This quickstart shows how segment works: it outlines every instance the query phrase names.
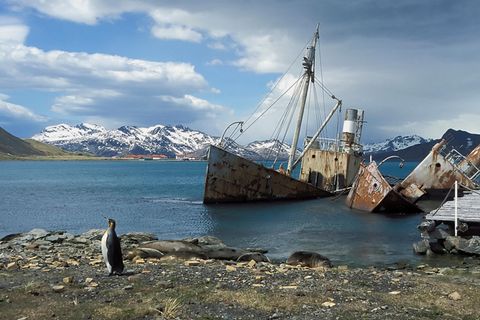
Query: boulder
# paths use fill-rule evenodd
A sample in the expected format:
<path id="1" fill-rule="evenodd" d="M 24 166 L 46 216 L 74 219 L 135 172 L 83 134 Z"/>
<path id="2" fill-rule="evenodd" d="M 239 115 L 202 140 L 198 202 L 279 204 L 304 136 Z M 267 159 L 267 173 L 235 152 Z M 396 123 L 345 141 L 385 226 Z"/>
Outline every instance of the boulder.
<path id="1" fill-rule="evenodd" d="M 235 248 L 231 247 L 225 247 L 221 248 L 216 248 L 214 249 L 210 248 L 203 251 L 204 254 L 210 259 L 228 260 L 232 260 L 236 261 L 237 259 L 243 255 L 250 253 L 242 249 Z"/>
<path id="2" fill-rule="evenodd" d="M 458 251 L 463 253 L 468 254 L 480 255 L 480 237 L 478 236 L 473 236 L 469 239 L 460 238 L 460 240 L 456 248 Z"/>
<path id="3" fill-rule="evenodd" d="M 428 233 L 428 238 L 433 239 L 439 240 L 443 240 L 447 238 L 449 236 L 451 236 L 451 233 L 450 233 L 446 230 L 442 228 L 437 228 L 431 232 Z"/>
<path id="4" fill-rule="evenodd" d="M 136 232 L 131 232 L 120 236 L 120 239 L 122 243 L 129 244 L 142 244 L 140 243 L 151 241 L 158 240 L 158 237 L 154 234 L 150 233 Z"/>
<path id="5" fill-rule="evenodd" d="M 22 236 L 22 233 L 16 233 L 12 234 L 9 234 L 5 236 L 0 239 L 0 242 L 6 242 L 10 241 L 14 239 Z"/>
<path id="6" fill-rule="evenodd" d="M 445 239 L 444 244 L 444 246 L 446 250 L 450 252 L 455 249 L 455 251 L 458 245 L 459 245 L 460 239 L 461 238 L 453 236 L 449 236 Z"/>
<path id="7" fill-rule="evenodd" d="M 175 252 L 186 252 L 203 253 L 203 249 L 199 246 L 189 242 L 181 240 L 159 240 L 155 241 L 149 242 L 142 244 L 142 248 L 149 248 L 157 250 L 165 254 Z"/>
<path id="8" fill-rule="evenodd" d="M 415 253 L 420 255 L 424 255 L 426 254 L 428 249 L 429 249 L 429 242 L 427 239 L 423 239 L 413 244 L 413 249 Z"/>
<path id="9" fill-rule="evenodd" d="M 32 235 L 33 239 L 38 239 L 46 236 L 50 234 L 49 232 L 43 229 L 36 228 L 31 230 L 25 234 Z"/>
<path id="10" fill-rule="evenodd" d="M 106 230 L 107 229 L 91 229 L 82 234 L 81 237 L 90 240 L 101 240 L 102 237 Z"/>
<path id="11" fill-rule="evenodd" d="M 332 267 L 332 263 L 328 258 L 319 254 L 315 252 L 301 251 L 294 252 L 287 260 L 286 263 L 290 265 L 298 265 L 312 268 L 321 267 Z"/>
<path id="12" fill-rule="evenodd" d="M 192 238 L 188 238 L 183 240 L 203 247 L 204 246 L 213 246 L 211 245 L 227 247 L 226 246 L 222 240 L 216 237 L 212 236 L 201 236 L 203 237 Z"/>
<path id="13" fill-rule="evenodd" d="M 191 252 L 186 252 L 178 251 L 176 252 L 172 252 L 164 255 L 160 260 L 164 261 L 167 260 L 185 260 L 200 259 L 205 260 L 209 258 L 204 254 L 203 253 Z"/>
<path id="14" fill-rule="evenodd" d="M 160 258 L 164 256 L 165 255 L 161 252 L 155 249 L 138 247 L 139 248 L 134 248 L 133 250 L 129 251 L 126 257 L 127 259 L 132 260 L 136 257 L 139 257 L 144 259 L 149 258 Z"/>
<path id="15" fill-rule="evenodd" d="M 443 254 L 447 252 L 447 251 L 443 246 L 442 244 L 435 240 L 433 242 L 432 239 L 429 243 L 430 248 L 433 253 L 438 254 Z"/>

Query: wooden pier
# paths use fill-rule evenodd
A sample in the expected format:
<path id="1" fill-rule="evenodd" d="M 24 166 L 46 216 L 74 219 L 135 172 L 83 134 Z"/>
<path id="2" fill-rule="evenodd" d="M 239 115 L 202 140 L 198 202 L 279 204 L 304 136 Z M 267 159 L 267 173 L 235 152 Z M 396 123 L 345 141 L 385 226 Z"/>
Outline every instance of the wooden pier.
<path id="1" fill-rule="evenodd" d="M 458 211 L 457 214 L 458 220 L 463 222 L 470 223 L 480 223 L 480 193 L 475 191 L 467 193 L 466 191 L 462 197 L 458 197 L 457 202 L 457 207 Z M 451 200 L 444 203 L 444 204 L 439 210 L 435 210 L 426 215 L 425 218 L 427 220 L 431 220 L 441 222 L 455 222 L 455 201 Z"/>

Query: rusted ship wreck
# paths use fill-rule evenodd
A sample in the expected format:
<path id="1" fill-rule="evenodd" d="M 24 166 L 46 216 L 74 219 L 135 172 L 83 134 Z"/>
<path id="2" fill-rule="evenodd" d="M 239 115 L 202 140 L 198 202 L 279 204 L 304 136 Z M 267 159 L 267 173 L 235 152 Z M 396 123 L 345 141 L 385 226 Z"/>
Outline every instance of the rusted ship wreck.
<path id="1" fill-rule="evenodd" d="M 404 180 L 395 184 L 390 184 L 380 172 L 377 165 L 374 161 L 367 165 L 362 163 L 357 177 L 346 199 L 347 206 L 364 211 L 384 213 L 419 213 L 424 211 L 416 204 L 419 200 L 427 196 L 444 196 L 457 180 L 461 185 L 474 189 L 479 187 L 478 180 L 480 176 L 480 144 L 465 157 L 455 149 L 447 150 L 446 140 L 442 140 L 433 146 L 432 150 Z"/>
<path id="2" fill-rule="evenodd" d="M 346 199 L 347 206 L 360 210 L 378 213 L 414 213 L 423 211 L 416 204 L 403 196 L 387 181 L 380 171 L 375 160 L 366 165 L 363 162 L 360 166 L 359 172 L 355 181 L 352 186 Z"/>
<path id="3" fill-rule="evenodd" d="M 209 152 L 203 203 L 216 203 L 285 200 L 295 200 L 331 196 L 338 190 L 344 189 L 352 184 L 360 165 L 362 154 L 362 147 L 360 143 L 364 115 L 363 110 L 355 109 L 346 110 L 342 136 L 335 139 L 318 138 L 334 115 L 341 113 L 342 101 L 338 99 L 328 90 L 329 95 L 336 103 L 313 135 L 305 138 L 303 152 L 299 151 L 297 147 L 300 137 L 306 102 L 310 99 L 309 88 L 315 86 L 319 81 L 315 76 L 315 49 L 319 37 L 318 26 L 303 58 L 303 71 L 297 82 L 296 90 L 287 106 L 291 106 L 294 99 L 299 102 L 296 106 L 297 119 L 289 154 L 286 171 L 282 166 L 276 169 L 267 166 L 263 163 L 250 160 L 230 152 L 224 144 L 210 146 Z M 292 173 L 300 165 L 298 178 Z M 320 88 L 325 89 L 324 85 L 320 83 Z M 291 122 L 291 119 L 283 122 Z"/>

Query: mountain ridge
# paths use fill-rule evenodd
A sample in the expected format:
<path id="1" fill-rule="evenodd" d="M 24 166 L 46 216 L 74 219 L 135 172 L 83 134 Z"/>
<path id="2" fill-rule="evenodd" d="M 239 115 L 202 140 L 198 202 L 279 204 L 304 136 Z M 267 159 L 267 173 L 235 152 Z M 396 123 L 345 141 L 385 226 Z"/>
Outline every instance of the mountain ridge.
<path id="1" fill-rule="evenodd" d="M 89 152 L 99 156 L 120 157 L 131 154 L 147 155 L 152 154 L 163 154 L 170 158 L 205 158 L 210 144 L 219 144 L 220 138 L 181 125 L 171 126 L 158 124 L 150 127 L 141 127 L 125 125 L 116 129 L 110 130 L 95 124 L 82 123 L 74 126 L 63 124 L 46 127 L 41 133 L 34 135 L 32 139 L 57 146 L 65 150 L 77 152 Z M 391 155 L 398 155 L 408 161 L 420 161 L 438 140 L 426 139 L 416 135 L 409 135 L 405 136 L 398 136 L 379 142 L 364 145 L 364 152 L 366 160 L 371 155 L 374 159 L 382 159 Z M 287 159 L 290 148 L 288 144 L 273 140 L 264 140 L 262 141 L 254 141 L 242 146 L 232 141 L 227 141 L 228 150 L 244 157 L 254 160 L 273 159 L 276 155 L 280 159 Z M 460 130 L 449 129 L 442 137 L 447 139 L 451 145 L 464 154 L 480 143 L 480 136 Z M 274 145 L 276 151 L 272 152 Z"/>

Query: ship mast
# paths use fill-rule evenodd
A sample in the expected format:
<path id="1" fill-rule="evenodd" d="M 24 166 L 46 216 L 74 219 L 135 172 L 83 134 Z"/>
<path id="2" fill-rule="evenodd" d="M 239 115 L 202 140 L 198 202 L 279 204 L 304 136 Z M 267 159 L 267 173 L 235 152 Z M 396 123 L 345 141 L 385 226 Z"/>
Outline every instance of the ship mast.
<path id="1" fill-rule="evenodd" d="M 314 81 L 314 73 L 315 51 L 316 46 L 319 35 L 319 26 L 318 24 L 311 43 L 307 50 L 306 56 L 302 59 L 304 60 L 303 64 L 305 71 L 303 77 L 304 84 L 301 98 L 301 102 L 295 130 L 291 146 L 289 157 L 287 170 L 287 174 L 290 175 L 293 169 L 296 151 L 302 123 L 305 106 L 309 87 L 309 83 Z"/>

